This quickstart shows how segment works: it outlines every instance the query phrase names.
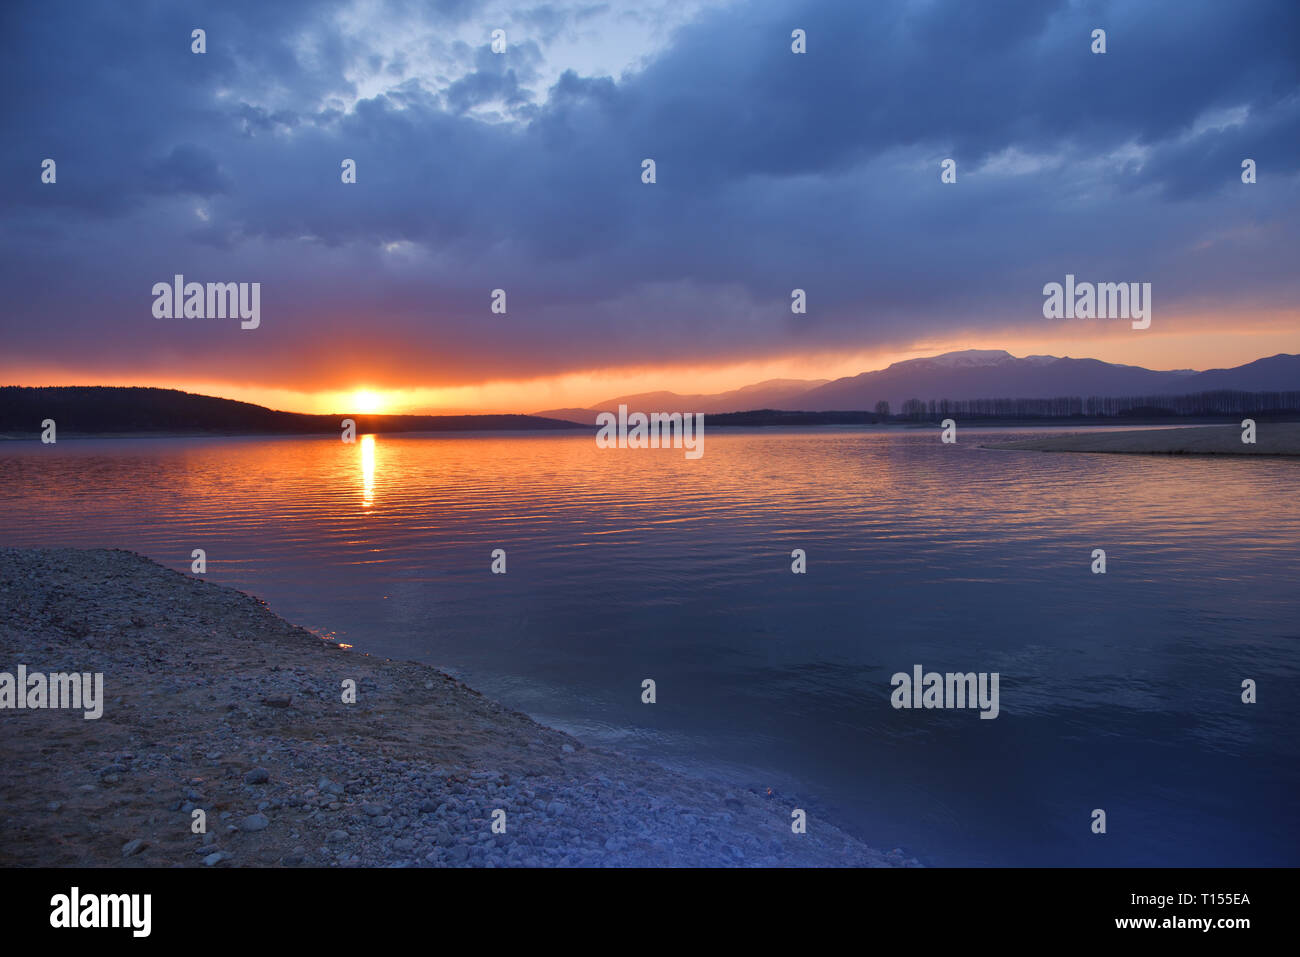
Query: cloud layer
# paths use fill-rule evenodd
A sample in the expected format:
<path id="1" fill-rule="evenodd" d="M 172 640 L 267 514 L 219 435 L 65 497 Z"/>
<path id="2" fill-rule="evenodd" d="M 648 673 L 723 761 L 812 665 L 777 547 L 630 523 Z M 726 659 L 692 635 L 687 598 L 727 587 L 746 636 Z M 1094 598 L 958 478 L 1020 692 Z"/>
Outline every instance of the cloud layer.
<path id="1" fill-rule="evenodd" d="M 0 71 L 8 90 L 0 141 L 0 272 L 7 295 L 0 374 L 54 359 L 86 369 L 197 376 L 302 389 L 368 376 L 393 385 L 453 385 L 629 365 L 725 362 L 882 347 L 990 329 L 1041 329 L 1041 285 L 1070 273 L 1101 280 L 1152 282 L 1158 330 L 1163 316 L 1293 309 L 1300 217 L 1300 8 L 1291 2 L 1011 3 L 992 9 L 958 0 L 861 4 L 860 0 L 672 5 L 544 4 L 521 11 L 457 0 L 434 3 L 234 3 L 5 8 L 0 15 Z M 154 320 L 149 289 L 178 272 L 198 281 L 261 281 L 263 325 L 253 333 L 224 322 Z M 790 289 L 808 290 L 809 315 L 790 315 Z M 489 313 L 491 289 L 507 290 L 508 316 Z M 58 184 L 40 183 L 40 161 L 57 160 Z M 1255 159 L 1259 183 L 1242 186 L 1240 162 Z M 942 159 L 957 160 L 957 184 L 939 182 Z M 207 54 L 189 52 L 194 27 L 207 30 Z M 1107 54 L 1090 53 L 1090 32 L 1107 30 Z M 340 183 L 342 159 L 357 161 L 358 183 Z M 657 184 L 641 183 L 642 159 L 657 161 Z M 791 53 L 792 29 L 806 30 L 808 53 Z M 490 33 L 506 29 L 507 53 L 491 53 Z"/>

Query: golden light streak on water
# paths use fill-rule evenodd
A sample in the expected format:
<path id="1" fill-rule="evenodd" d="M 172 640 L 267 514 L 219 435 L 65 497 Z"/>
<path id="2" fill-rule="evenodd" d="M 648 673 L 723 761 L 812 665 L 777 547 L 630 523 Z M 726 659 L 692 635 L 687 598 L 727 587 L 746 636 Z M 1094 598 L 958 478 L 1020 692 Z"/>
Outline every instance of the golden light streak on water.
<path id="1" fill-rule="evenodd" d="M 373 506 L 376 466 L 376 443 L 374 435 L 364 435 L 361 440 L 361 459 L 363 486 L 363 506 L 368 508 Z"/>

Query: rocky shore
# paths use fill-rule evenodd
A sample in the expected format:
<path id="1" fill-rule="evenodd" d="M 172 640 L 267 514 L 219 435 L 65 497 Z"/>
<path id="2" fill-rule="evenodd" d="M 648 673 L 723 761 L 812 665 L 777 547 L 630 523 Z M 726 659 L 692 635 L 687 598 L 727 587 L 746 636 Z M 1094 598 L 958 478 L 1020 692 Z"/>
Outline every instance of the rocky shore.
<path id="1" fill-rule="evenodd" d="M 89 721 L 79 709 L 3 709 L 0 717 L 0 866 L 915 866 L 900 852 L 879 853 L 837 829 L 792 796 L 729 786 L 676 773 L 637 759 L 594 749 L 485 698 L 444 673 L 420 664 L 375 658 L 321 639 L 279 618 L 257 599 L 123 551 L 0 548 L 0 673 L 103 673 L 103 715 Z M 807 833 L 791 833 L 791 811 L 808 809 Z M 344 703 L 346 681 L 355 681 L 356 703 Z M 195 833 L 196 809 L 206 815 L 206 833 Z"/>

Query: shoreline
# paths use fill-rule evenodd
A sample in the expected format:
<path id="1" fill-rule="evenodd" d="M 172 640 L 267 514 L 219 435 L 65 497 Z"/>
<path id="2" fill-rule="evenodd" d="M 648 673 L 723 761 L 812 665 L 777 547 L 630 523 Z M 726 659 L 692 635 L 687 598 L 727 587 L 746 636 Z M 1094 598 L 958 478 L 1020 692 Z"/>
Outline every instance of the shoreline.
<path id="1" fill-rule="evenodd" d="M 236 431 L 146 431 L 124 432 L 69 432 L 59 432 L 58 441 L 181 438 L 226 439 L 233 438 L 274 439 L 318 438 L 339 440 L 339 432 L 258 432 Z M 584 427 L 575 425 L 571 428 L 475 429 L 462 429 L 389 431 L 375 431 L 359 430 L 357 435 L 396 436 L 478 437 L 483 436 L 524 436 L 571 433 L 587 431 Z M 0 433 L 0 442 L 40 442 L 39 433 Z"/>
<path id="2" fill-rule="evenodd" d="M 1149 454 L 1233 457 L 1300 457 L 1300 424 L 1262 420 L 1257 423 L 1255 444 L 1241 442 L 1242 430 L 1238 425 L 1228 425 L 1083 433 L 984 445 L 979 447 L 990 450 L 1124 454 Z"/>
<path id="3" fill-rule="evenodd" d="M 790 796 L 683 774 L 638 758 L 595 748 L 505 707 L 431 666 L 370 656 L 322 639 L 274 614 L 257 597 L 164 567 L 131 551 L 97 549 L 0 547 L 0 671 L 103 673 L 103 717 L 87 721 L 80 710 L 0 709 L 0 763 L 26 772 L 0 780 L 0 866 L 918 866 L 897 849 L 885 855 L 845 833 Z M 807 810 L 807 834 L 791 833 L 791 810 Z M 343 703 L 342 682 L 356 682 L 356 703 Z M 196 809 L 206 813 L 206 834 L 191 832 Z"/>
<path id="4" fill-rule="evenodd" d="M 1042 430 L 1061 431 L 1073 429 L 1104 430 L 1110 431 L 1144 429 L 1171 431 L 1210 427 L 1236 427 L 1237 419 L 1189 416 L 1172 420 L 1168 417 L 1105 418 L 1101 417 L 1035 418 L 993 418 L 973 417 L 958 422 L 968 430 Z M 870 429 L 875 430 L 930 431 L 939 429 L 939 420 L 895 420 L 887 422 L 846 421 L 806 421 L 779 419 L 746 422 L 729 420 L 749 413 L 706 413 L 706 422 L 712 420 L 712 429 L 726 432 L 840 430 Z M 90 432 L 68 430 L 59 432 L 59 440 L 194 438 L 218 439 L 235 438 L 263 439 L 326 438 L 339 439 L 338 430 L 320 431 L 176 430 L 153 430 Z M 429 437 L 460 437 L 595 434 L 597 426 L 570 422 L 564 425 L 524 428 L 411 429 L 407 430 L 358 428 L 357 435 Z M 0 442 L 40 442 L 40 431 L 0 432 Z M 1261 426 L 1291 425 L 1300 428 L 1300 421 L 1277 417 L 1257 419 Z"/>

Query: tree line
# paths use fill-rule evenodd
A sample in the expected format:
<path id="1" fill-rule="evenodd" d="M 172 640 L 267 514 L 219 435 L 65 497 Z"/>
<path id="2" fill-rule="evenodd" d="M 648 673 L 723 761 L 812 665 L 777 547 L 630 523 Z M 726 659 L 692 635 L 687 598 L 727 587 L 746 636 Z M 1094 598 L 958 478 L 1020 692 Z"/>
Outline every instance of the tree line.
<path id="1" fill-rule="evenodd" d="M 1300 412 L 1300 391 L 1258 392 L 1221 390 L 1179 395 L 1155 395 L 1116 397 L 1088 396 L 1068 396 L 1040 399 L 1003 398 L 973 399 L 908 399 L 902 405 L 900 417 L 915 420 L 938 419 L 948 417 L 1015 418 L 1114 417 L 1139 416 L 1218 416 L 1243 414 L 1280 415 Z M 876 414 L 888 417 L 890 412 L 889 402 L 881 402 L 876 405 Z"/>

